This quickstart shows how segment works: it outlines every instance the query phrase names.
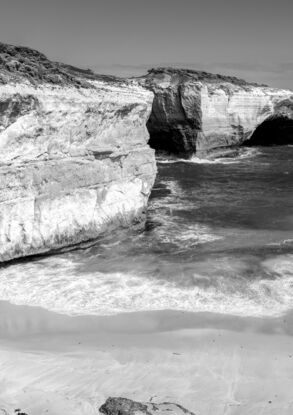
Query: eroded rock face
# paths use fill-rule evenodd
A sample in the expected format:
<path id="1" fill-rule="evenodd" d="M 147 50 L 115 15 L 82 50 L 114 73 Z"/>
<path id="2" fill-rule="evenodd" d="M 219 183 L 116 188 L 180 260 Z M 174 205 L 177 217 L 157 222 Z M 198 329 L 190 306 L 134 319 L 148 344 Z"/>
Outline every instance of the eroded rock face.
<path id="1" fill-rule="evenodd" d="M 100 412 L 106 415 L 143 415 L 141 414 L 150 415 L 188 415 L 196 415 L 189 411 L 180 405 L 172 403 L 166 402 L 158 404 L 152 403 L 151 402 L 145 403 L 136 402 L 129 399 L 123 398 L 115 398 L 111 397 L 99 408 Z"/>
<path id="2" fill-rule="evenodd" d="M 281 114 L 292 120 L 293 92 L 269 88 L 265 86 L 248 83 L 237 78 L 210 74 L 203 72 L 165 68 L 157 68 L 149 71 L 147 75 L 140 80 L 141 84 L 154 92 L 155 96 L 152 113 L 148 123 L 148 127 L 150 134 L 150 143 L 153 148 L 181 155 L 189 156 L 195 153 L 199 156 L 217 148 L 240 145 L 251 137 L 256 128 L 269 117 Z"/>
<path id="3" fill-rule="evenodd" d="M 126 226 L 140 222 L 143 217 L 156 172 L 154 152 L 147 144 L 149 137 L 146 125 L 152 106 L 153 95 L 135 83 L 97 77 L 74 70 L 51 62 L 41 55 L 44 70 L 38 75 L 31 71 L 29 77 L 17 62 L 21 59 L 25 61 L 25 68 L 29 67 L 31 53 L 33 57 L 31 67 L 38 58 L 38 52 L 25 48 L 22 57 L 21 48 L 0 46 L 0 229 L 0 262 L 29 255 L 49 252 L 95 239 L 103 232 L 119 226 Z"/>

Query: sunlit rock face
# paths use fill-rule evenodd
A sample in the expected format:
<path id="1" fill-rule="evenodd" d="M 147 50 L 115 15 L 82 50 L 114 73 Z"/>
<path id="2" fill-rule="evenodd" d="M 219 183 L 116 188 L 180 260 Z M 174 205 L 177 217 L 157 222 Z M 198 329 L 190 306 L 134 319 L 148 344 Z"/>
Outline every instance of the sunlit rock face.
<path id="1" fill-rule="evenodd" d="M 231 146 L 240 145 L 251 137 L 256 128 L 264 121 L 272 115 L 277 115 L 281 112 L 292 120 L 293 91 L 274 89 L 246 82 L 237 78 L 211 74 L 197 71 L 166 68 L 157 68 L 149 71 L 147 75 L 140 80 L 141 84 L 154 92 L 155 96 L 152 113 L 148 123 L 148 127 L 150 134 L 150 143 L 153 148 L 185 156 L 189 156 L 195 153 L 199 156 L 204 155 L 214 149 Z"/>
<path id="2" fill-rule="evenodd" d="M 112 78 L 96 76 L 89 71 L 85 71 L 48 61 L 43 55 L 26 48 L 18 48 L 1 44 L 0 49 L 0 261 L 6 261 L 19 257 L 48 252 L 94 240 L 102 233 L 117 227 L 140 223 L 143 219 L 148 199 L 156 174 L 154 152 L 147 144 L 149 137 L 146 125 L 152 106 L 153 94 L 143 89 L 135 82 L 123 82 Z"/>

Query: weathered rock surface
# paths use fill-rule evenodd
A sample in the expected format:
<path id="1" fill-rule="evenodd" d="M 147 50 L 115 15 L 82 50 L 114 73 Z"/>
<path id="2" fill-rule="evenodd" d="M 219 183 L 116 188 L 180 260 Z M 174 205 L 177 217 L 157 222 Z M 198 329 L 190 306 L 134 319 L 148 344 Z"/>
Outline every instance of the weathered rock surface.
<path id="1" fill-rule="evenodd" d="M 143 217 L 156 172 L 154 153 L 147 144 L 149 137 L 146 125 L 151 109 L 153 94 L 134 82 L 124 82 L 111 78 L 94 76 L 90 71 L 80 71 L 74 68 L 52 62 L 36 51 L 0 44 L 0 262 L 29 255 L 49 252 L 95 239 L 103 232 L 118 226 L 127 226 L 140 221 Z"/>
<path id="2" fill-rule="evenodd" d="M 148 122 L 148 127 L 150 134 L 150 143 L 153 148 L 183 155 L 190 156 L 196 152 L 199 156 L 216 148 L 240 145 L 251 137 L 258 126 L 271 117 L 281 117 L 284 123 L 292 119 L 293 91 L 279 90 L 260 85 L 248 83 L 237 78 L 210 74 L 203 72 L 166 68 L 151 69 L 147 75 L 140 79 L 140 83 L 155 93 L 152 113 Z"/>
<path id="3" fill-rule="evenodd" d="M 151 402 L 145 403 L 136 402 L 129 399 L 123 398 L 115 398 L 111 397 L 99 408 L 100 412 L 106 415 L 139 415 L 143 414 L 148 415 L 162 415 L 166 414 L 171 415 L 195 415 L 180 405 L 172 403 L 166 402 L 158 404 L 152 403 Z"/>

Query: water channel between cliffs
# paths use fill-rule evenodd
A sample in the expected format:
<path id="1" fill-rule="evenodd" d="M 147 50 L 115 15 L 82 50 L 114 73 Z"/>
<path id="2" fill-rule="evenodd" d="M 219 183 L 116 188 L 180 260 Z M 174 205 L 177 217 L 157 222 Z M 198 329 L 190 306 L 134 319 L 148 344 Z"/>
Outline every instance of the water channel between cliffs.
<path id="1" fill-rule="evenodd" d="M 206 311 L 236 315 L 257 316 L 275 316 L 283 314 L 291 308 L 293 303 L 293 146 L 262 148 L 242 148 L 237 157 L 217 159 L 213 161 L 193 159 L 189 161 L 164 159 L 158 160 L 159 171 L 149 204 L 148 220 L 144 232 L 130 232 L 109 236 L 92 248 L 21 262 L 2 268 L 0 284 L 1 299 L 18 304 L 36 305 L 65 314 L 76 315 L 105 315 L 131 311 L 172 309 L 197 312 Z"/>

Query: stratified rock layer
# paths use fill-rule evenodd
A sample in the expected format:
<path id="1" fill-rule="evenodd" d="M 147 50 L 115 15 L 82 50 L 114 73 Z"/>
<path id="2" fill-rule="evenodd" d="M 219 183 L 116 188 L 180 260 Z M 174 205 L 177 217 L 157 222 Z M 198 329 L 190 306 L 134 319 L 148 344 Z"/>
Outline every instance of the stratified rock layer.
<path id="1" fill-rule="evenodd" d="M 172 403 L 166 402 L 158 404 L 152 403 L 151 402 L 145 403 L 136 402 L 129 399 L 123 398 L 115 398 L 111 397 L 99 408 L 100 412 L 106 415 L 143 415 L 141 414 L 150 415 L 196 415 L 189 411 L 180 405 Z"/>
<path id="2" fill-rule="evenodd" d="M 126 83 L 117 80 L 95 77 L 91 72 L 84 74 L 76 69 L 53 63 L 37 52 L 0 44 L 0 262 L 24 256 L 48 252 L 96 239 L 102 232 L 118 227 L 140 222 L 143 217 L 156 172 L 154 153 L 147 144 L 149 137 L 146 125 L 151 109 L 153 95 L 133 82 Z"/>
<path id="3" fill-rule="evenodd" d="M 264 121 L 273 116 L 283 117 L 283 121 L 292 120 L 293 91 L 273 89 L 265 86 L 248 83 L 237 78 L 210 74 L 203 72 L 166 68 L 157 68 L 149 71 L 147 75 L 140 79 L 140 83 L 155 93 L 152 113 L 148 122 L 151 146 L 156 149 L 189 156 L 195 153 L 201 155 L 217 148 L 240 145 L 251 137 L 256 128 Z"/>

